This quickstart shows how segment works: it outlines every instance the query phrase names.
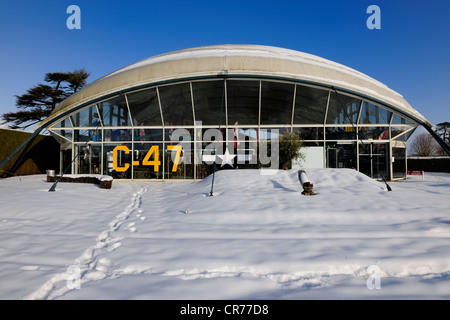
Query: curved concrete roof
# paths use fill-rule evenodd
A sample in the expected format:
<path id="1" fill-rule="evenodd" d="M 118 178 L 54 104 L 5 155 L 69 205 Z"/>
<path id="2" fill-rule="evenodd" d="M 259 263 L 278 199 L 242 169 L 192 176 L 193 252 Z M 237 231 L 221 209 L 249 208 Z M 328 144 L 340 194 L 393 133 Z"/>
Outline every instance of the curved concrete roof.
<path id="1" fill-rule="evenodd" d="M 155 56 L 127 66 L 109 74 L 93 82 L 60 103 L 48 118 L 38 126 L 44 126 L 59 115 L 104 96 L 130 90 L 136 87 L 154 84 L 169 81 L 210 76 L 216 76 L 226 69 L 228 76 L 239 75 L 275 77 L 325 85 L 364 96 L 384 103 L 406 114 L 410 115 L 424 124 L 433 126 L 399 94 L 378 81 L 360 72 L 340 64 L 312 55 L 292 50 L 268 46 L 250 45 L 218 45 L 186 49 Z"/>

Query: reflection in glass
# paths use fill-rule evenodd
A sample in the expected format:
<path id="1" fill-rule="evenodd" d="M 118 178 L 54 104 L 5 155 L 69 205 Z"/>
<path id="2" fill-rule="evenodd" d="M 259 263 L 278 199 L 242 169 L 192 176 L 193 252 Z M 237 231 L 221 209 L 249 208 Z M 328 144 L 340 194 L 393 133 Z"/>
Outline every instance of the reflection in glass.
<path id="1" fill-rule="evenodd" d="M 225 100 L 224 83 L 222 79 L 217 81 L 208 81 L 194 82 L 192 83 L 195 117 L 196 121 L 201 121 L 203 125 L 219 125 L 220 120 L 222 119 L 222 125 L 225 125 Z"/>
<path id="2" fill-rule="evenodd" d="M 71 122 L 68 116 L 67 118 L 66 118 L 52 126 L 52 128 L 71 128 L 72 126 Z"/>
<path id="3" fill-rule="evenodd" d="M 327 124 L 355 124 L 359 113 L 360 104 L 360 100 L 340 93 L 338 94 L 333 91 L 330 94 L 330 98 L 327 115 Z"/>
<path id="4" fill-rule="evenodd" d="M 392 148 L 392 156 L 394 159 L 393 164 L 392 162 L 393 168 L 393 178 L 396 179 L 402 178 L 406 178 L 406 148 Z"/>
<path id="5" fill-rule="evenodd" d="M 402 117 L 397 114 L 394 114 L 392 120 L 392 124 L 413 124 L 412 122 Z"/>
<path id="6" fill-rule="evenodd" d="M 370 142 L 372 143 L 359 144 L 359 171 L 375 179 L 382 179 L 382 177 L 388 180 L 390 179 L 390 171 L 389 169 L 390 165 L 388 157 L 389 153 L 389 144 L 385 143 L 378 143 Z"/>
<path id="7" fill-rule="evenodd" d="M 80 111 L 76 113 L 71 116 L 72 121 L 75 127 L 96 127 L 100 125 L 100 121 L 98 113 L 95 105 L 94 105 Z"/>
<path id="8" fill-rule="evenodd" d="M 285 124 L 290 125 L 292 120 L 292 111 L 293 103 L 294 85 L 282 83 L 262 81 L 261 92 L 261 125 L 266 124 Z"/>
<path id="9" fill-rule="evenodd" d="M 128 103 L 133 121 L 134 126 L 162 126 L 161 114 L 158 101 L 157 93 L 155 87 L 150 89 L 141 91 L 129 94 L 127 96 Z"/>
<path id="10" fill-rule="evenodd" d="M 329 127 L 325 128 L 326 130 L 326 139 L 329 140 L 356 140 L 356 131 L 354 127 L 350 126 L 345 126 L 347 127 Z"/>
<path id="11" fill-rule="evenodd" d="M 96 142 L 101 142 L 102 140 L 102 130 L 97 128 L 94 128 L 90 129 L 74 130 L 74 142 L 85 142 L 89 141 Z"/>
<path id="12" fill-rule="evenodd" d="M 130 141 L 132 140 L 132 136 L 131 129 L 105 129 L 104 132 L 105 137 L 105 141 L 109 142 L 110 141 Z"/>
<path id="13" fill-rule="evenodd" d="M 55 139 L 56 137 L 60 143 L 64 143 L 68 141 L 72 141 L 72 130 L 66 129 L 59 130 L 57 129 L 51 129 L 50 132 L 53 133 L 57 134 L 57 136 L 54 135 Z M 60 138 L 63 137 L 64 139 Z"/>
<path id="14" fill-rule="evenodd" d="M 318 89 L 306 86 L 297 85 L 295 102 L 294 117 L 293 124 L 323 124 L 324 122 L 325 112 L 327 104 L 328 98 L 328 91 L 326 90 Z"/>
<path id="15" fill-rule="evenodd" d="M 142 128 L 138 129 L 134 129 L 134 140 L 135 142 L 156 141 L 163 141 L 163 130 L 161 129 L 147 129 Z"/>
<path id="16" fill-rule="evenodd" d="M 159 87 L 159 92 L 164 124 L 166 126 L 194 125 L 193 117 L 193 113 L 190 87 L 189 83 L 184 83 L 182 84 L 171 85 Z"/>
<path id="17" fill-rule="evenodd" d="M 398 126 L 392 127 L 391 128 L 391 132 L 393 140 L 402 141 L 406 142 L 413 133 L 414 133 L 415 129 L 412 129 L 412 127 L 406 126 L 396 127 Z"/>
<path id="18" fill-rule="evenodd" d="M 389 124 L 392 113 L 389 111 L 383 108 L 368 102 L 363 102 L 360 118 L 360 124 Z"/>
<path id="19" fill-rule="evenodd" d="M 259 81 L 231 80 L 227 80 L 227 103 L 228 125 L 258 125 L 259 111 Z"/>
<path id="20" fill-rule="evenodd" d="M 75 165 L 77 174 L 100 174 L 101 154 L 101 145 L 97 144 L 84 144 L 75 146 L 75 151 L 78 155 Z"/>
<path id="21" fill-rule="evenodd" d="M 326 162 L 328 168 L 348 168 L 357 169 L 357 157 L 356 142 L 343 143 L 337 142 L 326 142 Z"/>
<path id="22" fill-rule="evenodd" d="M 129 126 L 131 125 L 129 117 L 128 110 L 124 96 L 119 96 L 104 102 L 99 103 L 98 107 L 101 114 L 102 120 L 104 126 L 114 127 L 121 126 Z"/>
<path id="23" fill-rule="evenodd" d="M 294 133 L 300 131 L 300 135 L 301 139 L 306 140 L 323 140 L 324 138 L 324 134 L 323 127 L 312 127 L 308 128 L 302 127 L 294 127 L 293 130 Z"/>
<path id="24" fill-rule="evenodd" d="M 389 127 L 359 127 L 359 138 L 365 140 L 385 140 L 389 139 Z"/>

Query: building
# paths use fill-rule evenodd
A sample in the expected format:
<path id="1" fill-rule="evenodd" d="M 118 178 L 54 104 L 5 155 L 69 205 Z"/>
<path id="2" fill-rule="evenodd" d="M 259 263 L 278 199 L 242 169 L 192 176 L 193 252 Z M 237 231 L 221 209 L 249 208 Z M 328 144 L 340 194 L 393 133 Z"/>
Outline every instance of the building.
<path id="1" fill-rule="evenodd" d="M 374 178 L 392 180 L 405 178 L 407 169 L 406 141 L 420 124 L 429 130 L 433 125 L 405 101 L 403 97 L 383 84 L 355 70 L 316 56 L 286 49 L 264 46 L 242 45 L 217 45 L 181 50 L 149 58 L 113 72 L 95 81 L 60 103 L 50 116 L 38 126 L 37 130 L 48 129 L 61 144 L 61 172 L 68 168 L 67 173 L 95 173 L 111 175 L 116 179 L 200 179 L 212 172 L 212 159 L 218 159 L 211 148 L 214 142 L 224 147 L 216 153 L 219 157 L 225 153 L 238 154 L 229 164 L 242 167 L 256 159 L 254 142 L 266 141 L 287 133 L 300 131 L 305 145 L 305 167 L 353 168 Z"/>

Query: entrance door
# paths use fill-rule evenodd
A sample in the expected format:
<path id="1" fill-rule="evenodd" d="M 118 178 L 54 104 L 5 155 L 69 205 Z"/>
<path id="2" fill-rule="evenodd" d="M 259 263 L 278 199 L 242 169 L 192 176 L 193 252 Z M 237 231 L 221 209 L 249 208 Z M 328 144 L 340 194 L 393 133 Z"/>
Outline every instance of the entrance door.
<path id="1" fill-rule="evenodd" d="M 389 178 L 389 144 L 385 143 L 372 143 L 359 144 L 359 171 L 367 175 L 372 178 L 377 179 L 382 179 L 382 177 L 388 180 Z"/>
<path id="2" fill-rule="evenodd" d="M 327 168 L 338 168 L 338 149 L 334 148 L 327 148 Z"/>

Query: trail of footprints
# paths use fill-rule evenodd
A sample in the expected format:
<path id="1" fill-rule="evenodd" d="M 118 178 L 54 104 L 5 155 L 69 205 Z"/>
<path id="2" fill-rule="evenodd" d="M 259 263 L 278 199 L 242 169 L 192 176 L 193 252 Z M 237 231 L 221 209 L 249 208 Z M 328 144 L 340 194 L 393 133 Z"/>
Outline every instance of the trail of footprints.
<path id="1" fill-rule="evenodd" d="M 112 262 L 108 259 L 101 256 L 104 251 L 110 252 L 115 250 L 121 246 L 122 237 L 117 236 L 116 233 L 121 228 L 133 233 L 137 231 L 136 222 L 126 222 L 133 215 L 143 222 L 146 219 L 141 208 L 143 195 L 148 192 L 148 186 L 143 186 L 138 192 L 134 193 L 129 204 L 126 209 L 116 216 L 114 220 L 109 223 L 109 229 L 105 230 L 97 237 L 95 245 L 85 250 L 82 255 L 75 260 L 73 265 L 79 273 L 80 280 L 81 284 L 94 280 L 98 280 L 117 277 L 122 271 L 126 273 L 136 271 L 134 270 L 124 270 L 118 269 L 111 273 Z M 30 300 L 43 299 L 56 299 L 72 289 L 67 285 L 68 277 L 68 273 L 65 272 L 55 275 L 40 288 L 25 298 Z"/>

